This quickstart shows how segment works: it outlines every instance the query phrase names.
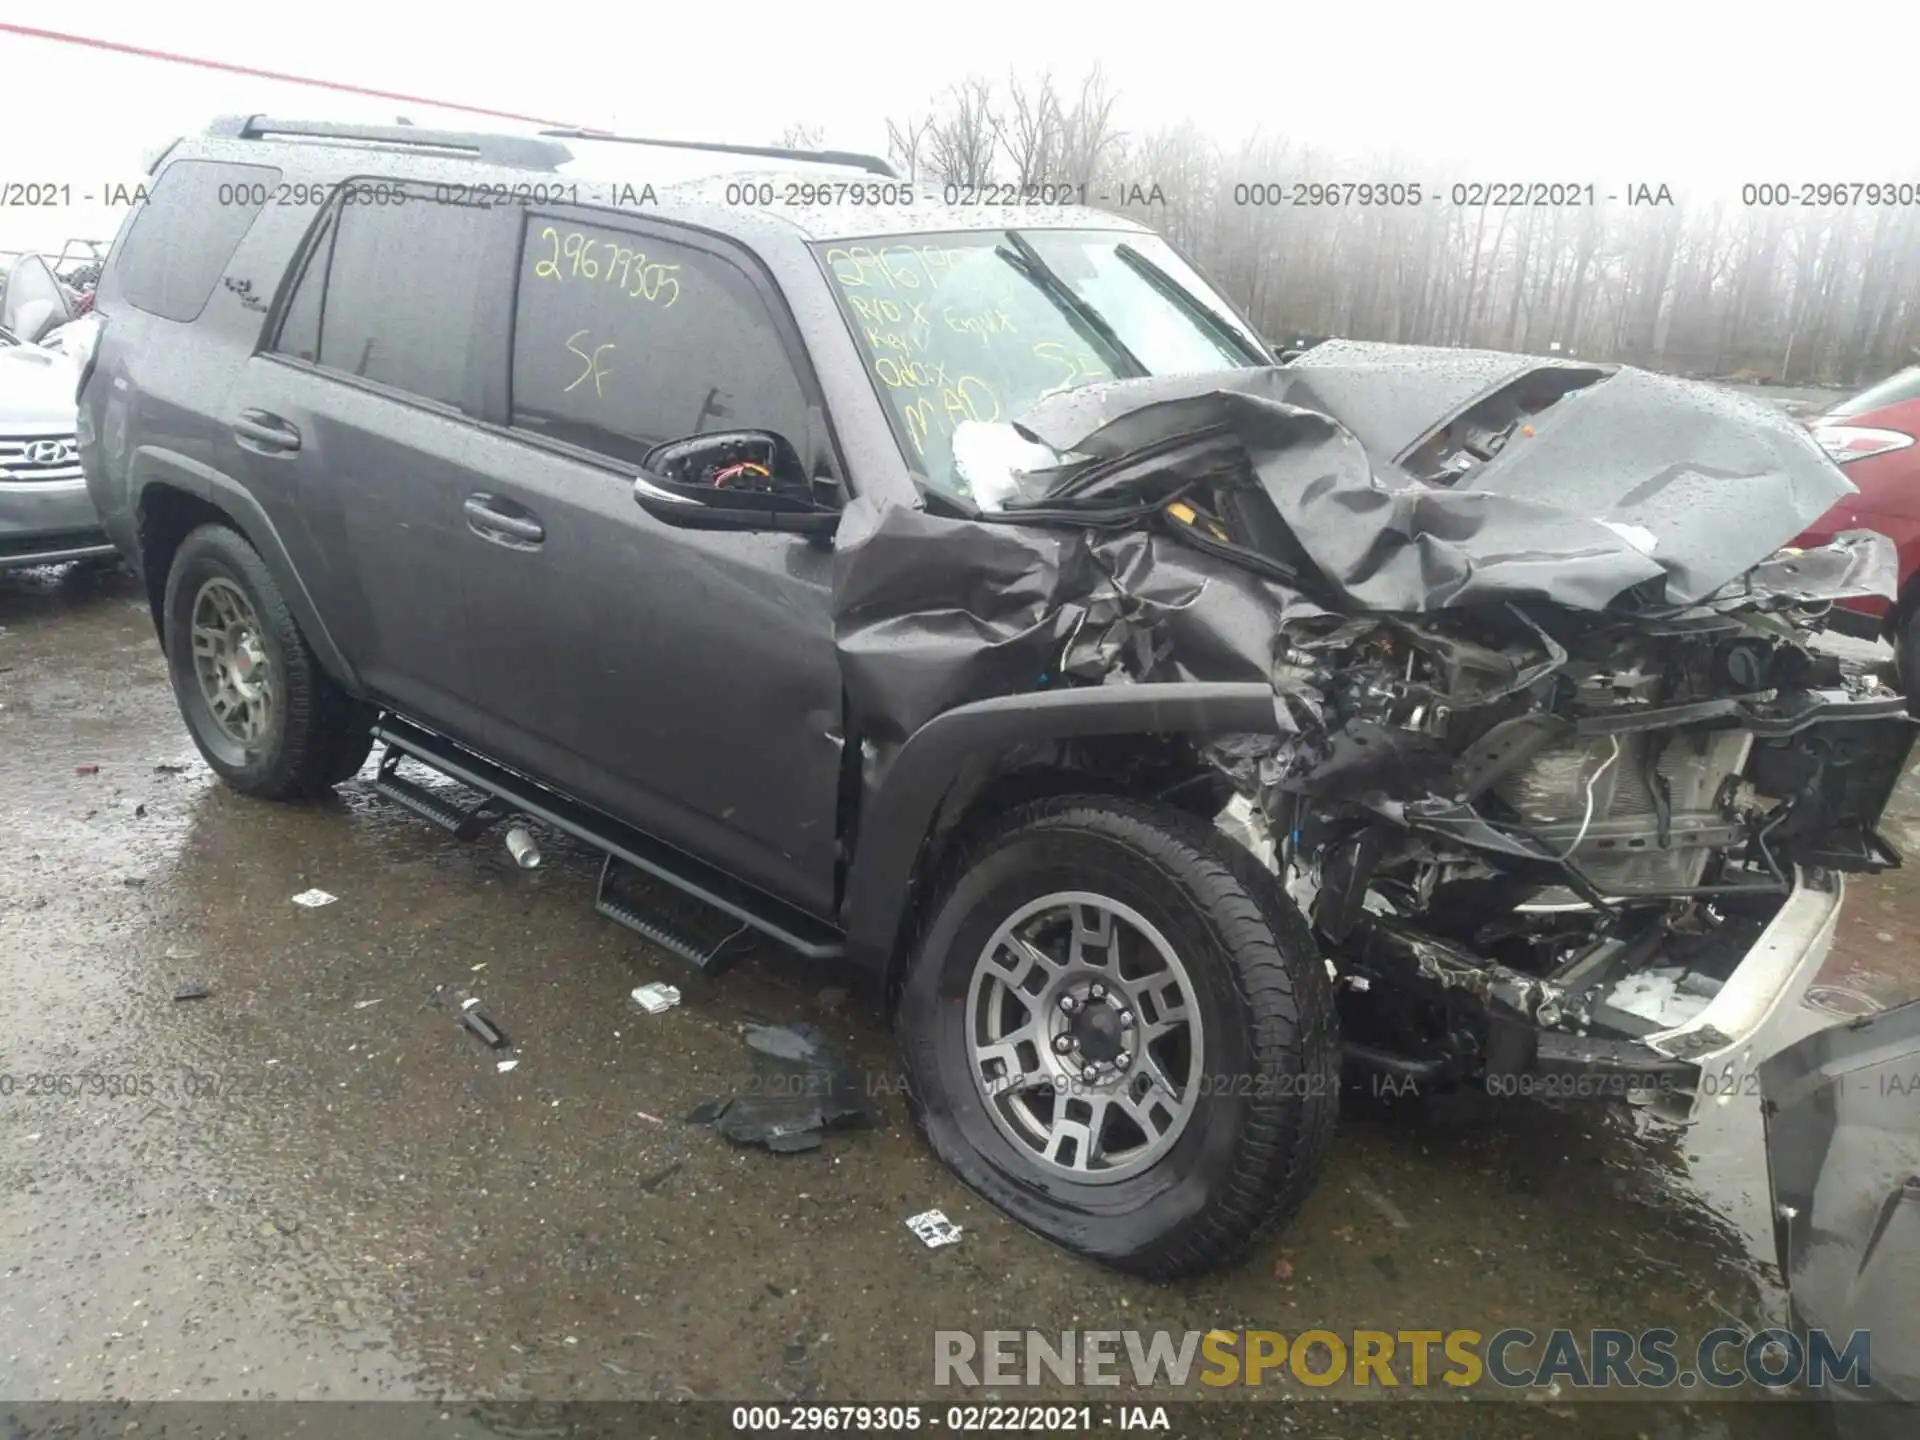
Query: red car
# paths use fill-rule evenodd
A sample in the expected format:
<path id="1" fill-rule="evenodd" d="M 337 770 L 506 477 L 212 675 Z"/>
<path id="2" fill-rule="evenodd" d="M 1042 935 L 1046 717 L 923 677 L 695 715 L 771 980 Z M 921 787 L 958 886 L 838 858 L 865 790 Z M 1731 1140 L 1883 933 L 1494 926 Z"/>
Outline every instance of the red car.
<path id="1" fill-rule="evenodd" d="M 1856 529 L 1876 530 L 1892 538 L 1898 550 L 1902 594 L 1896 605 L 1877 598 L 1840 602 L 1852 615 L 1836 626 L 1870 638 L 1884 636 L 1895 645 L 1900 677 L 1911 693 L 1920 679 L 1920 558 L 1920 412 L 1920 364 L 1893 375 L 1808 422 L 1813 434 L 1859 490 L 1821 518 L 1797 543 L 1805 545 L 1824 544 L 1840 531 Z"/>

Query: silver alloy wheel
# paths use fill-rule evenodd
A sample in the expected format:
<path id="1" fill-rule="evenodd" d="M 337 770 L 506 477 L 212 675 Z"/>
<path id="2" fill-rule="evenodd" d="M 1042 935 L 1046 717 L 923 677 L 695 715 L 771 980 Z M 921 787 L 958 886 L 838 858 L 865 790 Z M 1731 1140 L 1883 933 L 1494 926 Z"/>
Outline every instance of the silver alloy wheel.
<path id="1" fill-rule="evenodd" d="M 1197 996 L 1188 972 L 1162 933 L 1138 912 L 1110 898 L 1078 891 L 1048 894 L 1021 907 L 996 930 L 976 961 L 968 992 L 965 1019 L 968 1060 L 974 1082 L 998 1129 L 1035 1163 L 1081 1183 L 1111 1183 L 1137 1174 L 1164 1156 L 1184 1131 L 1199 1097 L 1205 1052 Z"/>
<path id="2" fill-rule="evenodd" d="M 193 603 L 190 631 L 193 661 L 201 693 L 215 722 L 228 739 L 245 747 L 261 743 L 269 737 L 275 714 L 276 686 L 257 615 L 244 593 L 231 580 L 215 576 L 201 585 Z"/>

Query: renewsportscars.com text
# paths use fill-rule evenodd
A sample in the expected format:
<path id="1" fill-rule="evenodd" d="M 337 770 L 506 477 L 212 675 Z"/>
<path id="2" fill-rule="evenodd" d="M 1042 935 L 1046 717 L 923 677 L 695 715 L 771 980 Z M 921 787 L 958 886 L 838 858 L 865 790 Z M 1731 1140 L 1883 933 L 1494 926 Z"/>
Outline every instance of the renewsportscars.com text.
<path id="1" fill-rule="evenodd" d="M 1840 1338 L 1818 1329 L 1801 1336 L 1787 1329 L 1714 1328 L 1689 1345 L 1671 1328 L 1532 1331 L 1511 1326 L 1488 1334 L 1475 1330 L 1307 1330 L 1291 1334 L 1269 1330 L 1157 1331 L 935 1331 L 932 1374 L 936 1386 L 1102 1385 L 1244 1387 L 1289 1383 L 1318 1387 L 1348 1381 L 1356 1387 L 1490 1386 L 1521 1390 L 1554 1384 L 1577 1390 L 1766 1387 L 1849 1385 L 1867 1391 L 1871 1386 L 1871 1333 L 1858 1330 Z"/>

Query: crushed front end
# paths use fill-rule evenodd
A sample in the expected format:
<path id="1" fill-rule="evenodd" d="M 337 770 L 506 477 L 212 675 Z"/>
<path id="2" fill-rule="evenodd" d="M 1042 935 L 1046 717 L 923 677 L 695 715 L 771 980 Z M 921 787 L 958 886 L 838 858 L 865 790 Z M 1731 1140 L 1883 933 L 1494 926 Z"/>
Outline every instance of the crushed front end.
<path id="1" fill-rule="evenodd" d="M 1413 424 L 1421 378 L 1398 354 L 1222 376 L 1161 378 L 1082 387 L 1048 398 L 1016 423 L 1010 443 L 955 440 L 963 469 L 979 453 L 975 492 L 1000 496 L 994 511 L 967 520 L 880 519 L 904 540 L 915 526 L 964 530 L 969 541 L 946 547 L 975 571 L 1001 577 L 1003 615 L 968 600 L 964 636 L 868 605 L 867 624 L 841 631 L 848 667 L 900 665 L 902 634 L 934 653 L 942 644 L 983 663 L 1008 687 L 1024 670 L 1044 684 L 1267 680 L 1275 696 L 1275 733 L 1196 739 L 1194 750 L 1232 797 L 1220 822 L 1273 868 L 1313 923 L 1335 975 L 1351 1058 L 1411 1083 L 1567 1081 L 1563 1094 L 1632 1092 L 1684 1106 L 1748 1086 L 1766 1021 L 1810 982 L 1830 944 L 1847 875 L 1900 863 L 1877 826 L 1914 740 L 1905 702 L 1867 666 L 1822 648 L 1825 617 L 1837 598 L 1893 592 L 1891 543 L 1859 532 L 1813 553 L 1778 549 L 1851 487 L 1796 426 L 1724 392 L 1631 370 L 1488 362 L 1473 376 L 1450 360 L 1436 382 L 1431 422 Z M 990 670 L 943 662 L 939 675 L 982 690 Z M 897 587 L 903 609 L 927 597 L 925 572 Z M 849 545 L 848 575 L 881 573 Z"/>
<path id="2" fill-rule="evenodd" d="M 1873 676 L 1815 648 L 1810 611 L 1784 605 L 1627 622 L 1516 603 L 1476 613 L 1301 623 L 1287 659 L 1324 699 L 1321 723 L 1289 744 L 1224 745 L 1222 759 L 1248 802 L 1236 813 L 1305 906 L 1339 972 L 1344 1019 L 1357 1054 L 1409 1079 L 1569 1076 L 1565 1094 L 1734 1092 L 1752 1072 L 1748 1047 L 1780 1004 L 1796 999 L 1821 965 L 1839 912 L 1844 874 L 1896 866 L 1900 859 L 1876 828 L 1913 743 L 1904 701 Z"/>

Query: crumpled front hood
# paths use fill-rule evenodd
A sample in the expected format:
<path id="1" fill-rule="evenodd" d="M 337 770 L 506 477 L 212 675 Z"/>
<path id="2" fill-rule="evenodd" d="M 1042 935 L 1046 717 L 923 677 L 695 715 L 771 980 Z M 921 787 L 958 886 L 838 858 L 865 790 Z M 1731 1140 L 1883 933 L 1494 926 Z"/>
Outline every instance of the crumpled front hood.
<path id="1" fill-rule="evenodd" d="M 1442 419 L 1468 407 L 1473 401 L 1531 371 L 1575 367 L 1571 362 L 1507 352 L 1340 340 L 1329 340 L 1300 355 L 1285 368 L 1291 373 L 1308 375 L 1316 397 L 1358 436 L 1371 455 L 1398 459 Z"/>
<path id="2" fill-rule="evenodd" d="M 1112 382 L 1067 391 L 1044 400 L 1014 424 L 1022 434 L 1064 453 L 1107 461 L 1199 429 L 1224 428 L 1243 444 L 1252 472 L 1305 551 L 1350 605 L 1367 610 L 1419 612 L 1501 600 L 1543 598 L 1584 611 L 1606 610 L 1630 591 L 1668 606 L 1696 604 L 1774 554 L 1854 488 L 1809 435 L 1781 413 L 1716 387 L 1623 368 L 1565 398 L 1533 420 L 1530 431 L 1453 487 L 1421 483 L 1400 466 L 1399 455 L 1479 396 L 1527 371 L 1528 358 L 1466 354 L 1399 373 L 1370 355 L 1343 366 L 1334 355 L 1306 365 Z M 1872 588 L 1846 592 L 1884 594 L 1891 563 L 1875 562 L 1860 569 Z"/>

